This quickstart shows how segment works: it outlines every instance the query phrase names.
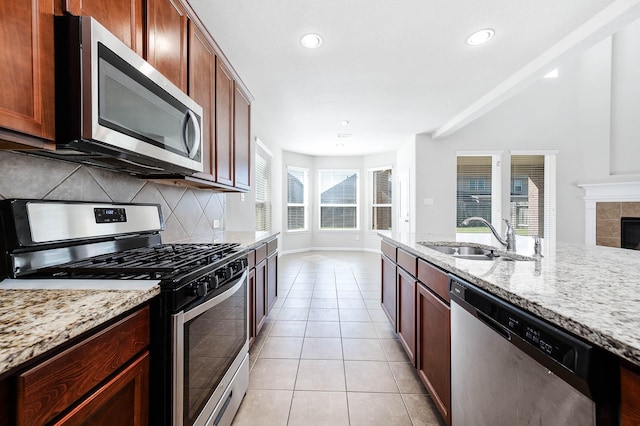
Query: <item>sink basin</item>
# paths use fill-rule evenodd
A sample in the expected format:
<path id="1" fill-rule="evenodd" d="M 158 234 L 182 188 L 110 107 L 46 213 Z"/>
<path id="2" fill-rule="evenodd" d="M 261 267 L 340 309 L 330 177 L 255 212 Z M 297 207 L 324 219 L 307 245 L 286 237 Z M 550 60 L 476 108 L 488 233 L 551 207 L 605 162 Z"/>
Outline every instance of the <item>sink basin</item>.
<path id="1" fill-rule="evenodd" d="M 471 260 L 492 261 L 503 261 L 532 260 L 529 258 L 515 254 L 513 256 L 498 252 L 498 249 L 490 247 L 480 247 L 476 244 L 470 245 L 473 243 L 460 243 L 432 244 L 419 242 L 418 244 L 420 244 L 430 249 L 435 250 L 441 253 L 449 255 L 454 258 Z"/>

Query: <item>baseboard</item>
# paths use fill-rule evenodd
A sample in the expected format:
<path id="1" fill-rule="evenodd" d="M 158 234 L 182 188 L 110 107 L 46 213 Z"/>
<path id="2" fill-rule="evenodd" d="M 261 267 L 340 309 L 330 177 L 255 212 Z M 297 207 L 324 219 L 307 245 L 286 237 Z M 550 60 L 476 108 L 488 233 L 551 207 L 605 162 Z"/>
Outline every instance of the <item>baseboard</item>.
<path id="1" fill-rule="evenodd" d="M 282 251 L 278 251 L 280 256 L 284 255 L 301 253 L 315 251 L 332 251 L 355 252 L 367 252 L 379 254 L 382 252 L 378 249 L 364 248 L 356 248 L 334 247 L 309 247 L 311 248 L 306 248 Z"/>

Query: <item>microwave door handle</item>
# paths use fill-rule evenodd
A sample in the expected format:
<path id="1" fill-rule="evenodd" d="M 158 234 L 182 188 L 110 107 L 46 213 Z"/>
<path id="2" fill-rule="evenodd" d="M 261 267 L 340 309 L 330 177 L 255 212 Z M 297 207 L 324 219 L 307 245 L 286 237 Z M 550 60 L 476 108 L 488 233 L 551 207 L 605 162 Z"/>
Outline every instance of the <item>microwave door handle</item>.
<path id="1" fill-rule="evenodd" d="M 183 119 L 183 142 L 187 150 L 188 157 L 193 159 L 198 152 L 200 147 L 201 139 L 201 132 L 199 123 L 195 114 L 191 110 L 187 110 Z M 189 125 L 193 126 L 194 133 L 195 137 L 193 143 L 193 145 L 189 148 Z"/>

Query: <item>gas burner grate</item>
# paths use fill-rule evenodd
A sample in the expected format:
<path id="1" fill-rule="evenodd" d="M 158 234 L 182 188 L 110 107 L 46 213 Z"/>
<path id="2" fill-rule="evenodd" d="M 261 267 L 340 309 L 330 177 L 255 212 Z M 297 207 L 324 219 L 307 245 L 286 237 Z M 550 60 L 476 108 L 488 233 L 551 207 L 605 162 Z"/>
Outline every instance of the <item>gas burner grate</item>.
<path id="1" fill-rule="evenodd" d="M 43 269 L 37 272 L 36 276 L 45 276 L 59 278 L 109 279 L 145 279 L 174 280 L 184 276 L 196 270 L 220 261 L 229 255 L 237 251 L 238 243 L 226 243 L 222 244 L 169 244 L 150 247 L 131 249 L 119 252 L 105 254 Z"/>

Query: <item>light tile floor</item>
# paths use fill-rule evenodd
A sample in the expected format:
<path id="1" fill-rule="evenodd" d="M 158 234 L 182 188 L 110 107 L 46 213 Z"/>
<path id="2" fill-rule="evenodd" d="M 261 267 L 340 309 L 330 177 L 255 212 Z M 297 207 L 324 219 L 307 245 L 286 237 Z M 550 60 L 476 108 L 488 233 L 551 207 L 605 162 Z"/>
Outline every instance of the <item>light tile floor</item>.
<path id="1" fill-rule="evenodd" d="M 233 422 L 234 426 L 367 425 L 443 425 L 440 416 L 410 363 L 380 306 L 380 256 L 374 253 L 356 252 L 307 252 L 279 257 L 278 270 L 278 298 L 268 319 L 250 351 L 250 380 L 249 389 Z"/>

